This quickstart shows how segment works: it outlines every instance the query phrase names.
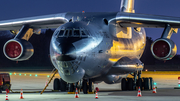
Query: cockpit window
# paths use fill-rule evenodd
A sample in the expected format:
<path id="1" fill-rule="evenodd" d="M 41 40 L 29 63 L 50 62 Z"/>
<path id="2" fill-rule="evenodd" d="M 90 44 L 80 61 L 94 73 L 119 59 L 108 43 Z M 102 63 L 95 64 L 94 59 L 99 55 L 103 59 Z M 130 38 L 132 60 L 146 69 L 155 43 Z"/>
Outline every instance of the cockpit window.
<path id="1" fill-rule="evenodd" d="M 87 35 L 84 33 L 85 32 L 81 30 L 81 34 L 83 35 Z"/>
<path id="2" fill-rule="evenodd" d="M 68 27 L 68 29 L 62 28 L 64 29 L 62 29 L 58 32 L 56 33 L 59 33 L 58 37 L 88 37 L 89 35 L 88 29 L 87 31 L 85 28 L 74 28 Z"/>
<path id="3" fill-rule="evenodd" d="M 63 36 L 64 32 L 64 30 L 61 30 L 59 34 L 59 36 Z"/>
<path id="4" fill-rule="evenodd" d="M 74 30 L 74 36 L 80 36 L 80 34 L 79 30 Z"/>
<path id="5" fill-rule="evenodd" d="M 82 37 L 88 37 L 89 36 L 89 32 L 84 28 L 81 28 L 81 33 Z"/>
<path id="6" fill-rule="evenodd" d="M 71 38 L 72 34 L 72 30 L 69 30 L 69 35 Z"/>
<path id="7" fill-rule="evenodd" d="M 68 31 L 67 29 L 64 36 L 68 36 Z"/>

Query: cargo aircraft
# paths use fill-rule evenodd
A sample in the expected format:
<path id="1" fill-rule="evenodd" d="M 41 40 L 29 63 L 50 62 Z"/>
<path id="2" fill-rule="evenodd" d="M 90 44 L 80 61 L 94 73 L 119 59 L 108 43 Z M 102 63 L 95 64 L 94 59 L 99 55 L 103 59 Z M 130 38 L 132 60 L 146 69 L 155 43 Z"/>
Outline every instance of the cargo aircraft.
<path id="1" fill-rule="evenodd" d="M 67 91 L 65 90 L 73 91 L 75 87 L 81 88 L 85 94 L 92 91 L 93 83 L 96 83 L 104 81 L 105 83 L 110 84 L 121 83 L 121 90 L 135 90 L 139 86 L 145 89 L 152 89 L 152 83 L 153 81 L 151 77 L 147 78 L 142 78 L 141 75 L 144 66 L 140 59 L 143 53 L 146 43 L 146 34 L 144 28 L 164 28 L 161 37 L 154 41 L 151 46 L 151 51 L 154 57 L 160 60 L 168 60 L 172 59 L 175 55 L 177 51 L 176 45 L 170 38 L 173 33 L 177 33 L 177 29 L 180 28 L 180 18 L 176 17 L 163 16 L 142 14 L 136 14 L 134 8 L 134 0 L 121 0 L 120 12 L 83 12 L 75 13 L 71 12 L 40 16 L 23 18 L 8 20 L 0 21 L 0 30 L 10 30 L 11 33 L 16 34 L 14 38 L 6 42 L 3 48 L 4 55 L 9 59 L 15 61 L 22 61 L 27 60 L 33 55 L 34 51 L 33 47 L 29 41 L 27 40 L 31 37 L 25 38 L 28 32 L 32 32 L 38 34 L 41 29 L 57 28 L 54 33 L 51 40 L 50 47 L 50 55 L 51 61 L 58 72 L 61 78 L 56 78 L 54 81 L 54 89 L 56 90 Z M 130 73 L 134 78 L 126 78 Z"/>

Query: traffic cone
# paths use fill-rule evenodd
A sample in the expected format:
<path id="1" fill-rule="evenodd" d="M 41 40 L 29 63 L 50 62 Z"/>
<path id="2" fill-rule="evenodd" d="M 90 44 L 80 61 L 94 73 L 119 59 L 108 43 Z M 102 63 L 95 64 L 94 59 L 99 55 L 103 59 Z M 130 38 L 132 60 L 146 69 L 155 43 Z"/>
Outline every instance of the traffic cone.
<path id="1" fill-rule="evenodd" d="M 78 91 L 76 87 L 75 98 L 79 98 Z"/>
<path id="2" fill-rule="evenodd" d="M 8 93 L 6 91 L 6 97 L 5 101 L 9 101 L 8 97 Z"/>
<path id="3" fill-rule="evenodd" d="M 20 99 L 25 99 L 23 97 L 23 93 L 22 88 L 20 94 Z"/>
<path id="4" fill-rule="evenodd" d="M 153 91 L 152 93 L 157 93 L 156 90 L 155 86 L 154 84 Z"/>
<path id="5" fill-rule="evenodd" d="M 98 94 L 96 90 L 96 94 L 95 99 L 98 99 Z"/>
<path id="6" fill-rule="evenodd" d="M 141 91 L 139 86 L 137 97 L 142 97 Z"/>

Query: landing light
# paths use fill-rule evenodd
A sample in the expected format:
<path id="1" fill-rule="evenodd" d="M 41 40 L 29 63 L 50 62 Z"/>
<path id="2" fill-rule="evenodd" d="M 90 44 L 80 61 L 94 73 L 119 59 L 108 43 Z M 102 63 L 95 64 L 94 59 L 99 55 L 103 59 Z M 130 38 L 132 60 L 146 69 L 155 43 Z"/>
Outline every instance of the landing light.
<path id="1" fill-rule="evenodd" d="M 12 73 L 8 73 L 11 75 L 12 75 Z"/>
<path id="2" fill-rule="evenodd" d="M 39 75 L 35 74 L 35 78 L 36 77 Z"/>
<path id="3" fill-rule="evenodd" d="M 23 75 L 26 76 L 26 74 Z"/>
<path id="4" fill-rule="evenodd" d="M 145 71 L 147 72 L 149 70 L 146 69 Z"/>
<path id="5" fill-rule="evenodd" d="M 21 76 L 21 73 L 18 75 Z"/>
<path id="6" fill-rule="evenodd" d="M 51 76 L 47 75 L 48 78 Z"/>
<path id="7" fill-rule="evenodd" d="M 28 75 L 31 76 L 32 76 L 32 74 Z"/>
<path id="8" fill-rule="evenodd" d="M 180 83 L 178 86 L 180 87 Z"/>

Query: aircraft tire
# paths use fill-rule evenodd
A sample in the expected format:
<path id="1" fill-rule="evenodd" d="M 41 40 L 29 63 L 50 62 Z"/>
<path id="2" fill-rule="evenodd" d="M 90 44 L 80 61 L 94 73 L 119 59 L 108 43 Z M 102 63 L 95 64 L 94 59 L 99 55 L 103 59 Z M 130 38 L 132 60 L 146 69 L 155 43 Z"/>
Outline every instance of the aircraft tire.
<path id="1" fill-rule="evenodd" d="M 126 78 L 123 78 L 121 81 L 121 90 L 123 91 L 127 90 L 126 87 Z"/>
<path id="2" fill-rule="evenodd" d="M 62 92 L 65 92 L 66 90 L 67 83 L 61 78 L 60 79 L 60 87 Z"/>
<path id="3" fill-rule="evenodd" d="M 153 90 L 153 82 L 154 84 L 152 77 L 149 77 L 150 85 L 150 90 Z"/>
<path id="4" fill-rule="evenodd" d="M 144 84 L 145 78 L 143 76 L 142 81 L 142 90 L 146 90 L 144 89 L 145 87 L 145 82 Z"/>
<path id="5" fill-rule="evenodd" d="M 83 93 L 86 94 L 87 94 L 87 90 L 88 88 L 87 84 L 87 80 L 83 80 L 83 87 L 82 85 Z"/>
<path id="6" fill-rule="evenodd" d="M 54 78 L 53 89 L 56 90 L 60 90 L 59 87 L 60 89 L 59 80 L 57 77 L 55 80 Z"/>
<path id="7" fill-rule="evenodd" d="M 74 84 L 72 83 L 69 84 L 68 92 L 74 92 Z"/>
<path id="8" fill-rule="evenodd" d="M 127 84 L 128 82 L 127 86 L 127 90 L 131 90 L 129 91 L 133 90 L 133 79 L 131 78 L 126 79 L 128 80 Z"/>
<path id="9" fill-rule="evenodd" d="M 89 92 L 92 92 L 94 88 L 94 86 L 91 80 L 89 80 Z"/>
<path id="10" fill-rule="evenodd" d="M 149 85 L 150 86 L 149 78 L 144 78 L 144 90 L 149 90 L 150 89 Z"/>
<path id="11" fill-rule="evenodd" d="M 59 80 L 59 90 L 61 90 L 61 77 Z"/>
<path id="12" fill-rule="evenodd" d="M 141 78 L 137 80 L 137 86 L 139 89 L 139 86 L 142 91 L 142 79 Z"/>

